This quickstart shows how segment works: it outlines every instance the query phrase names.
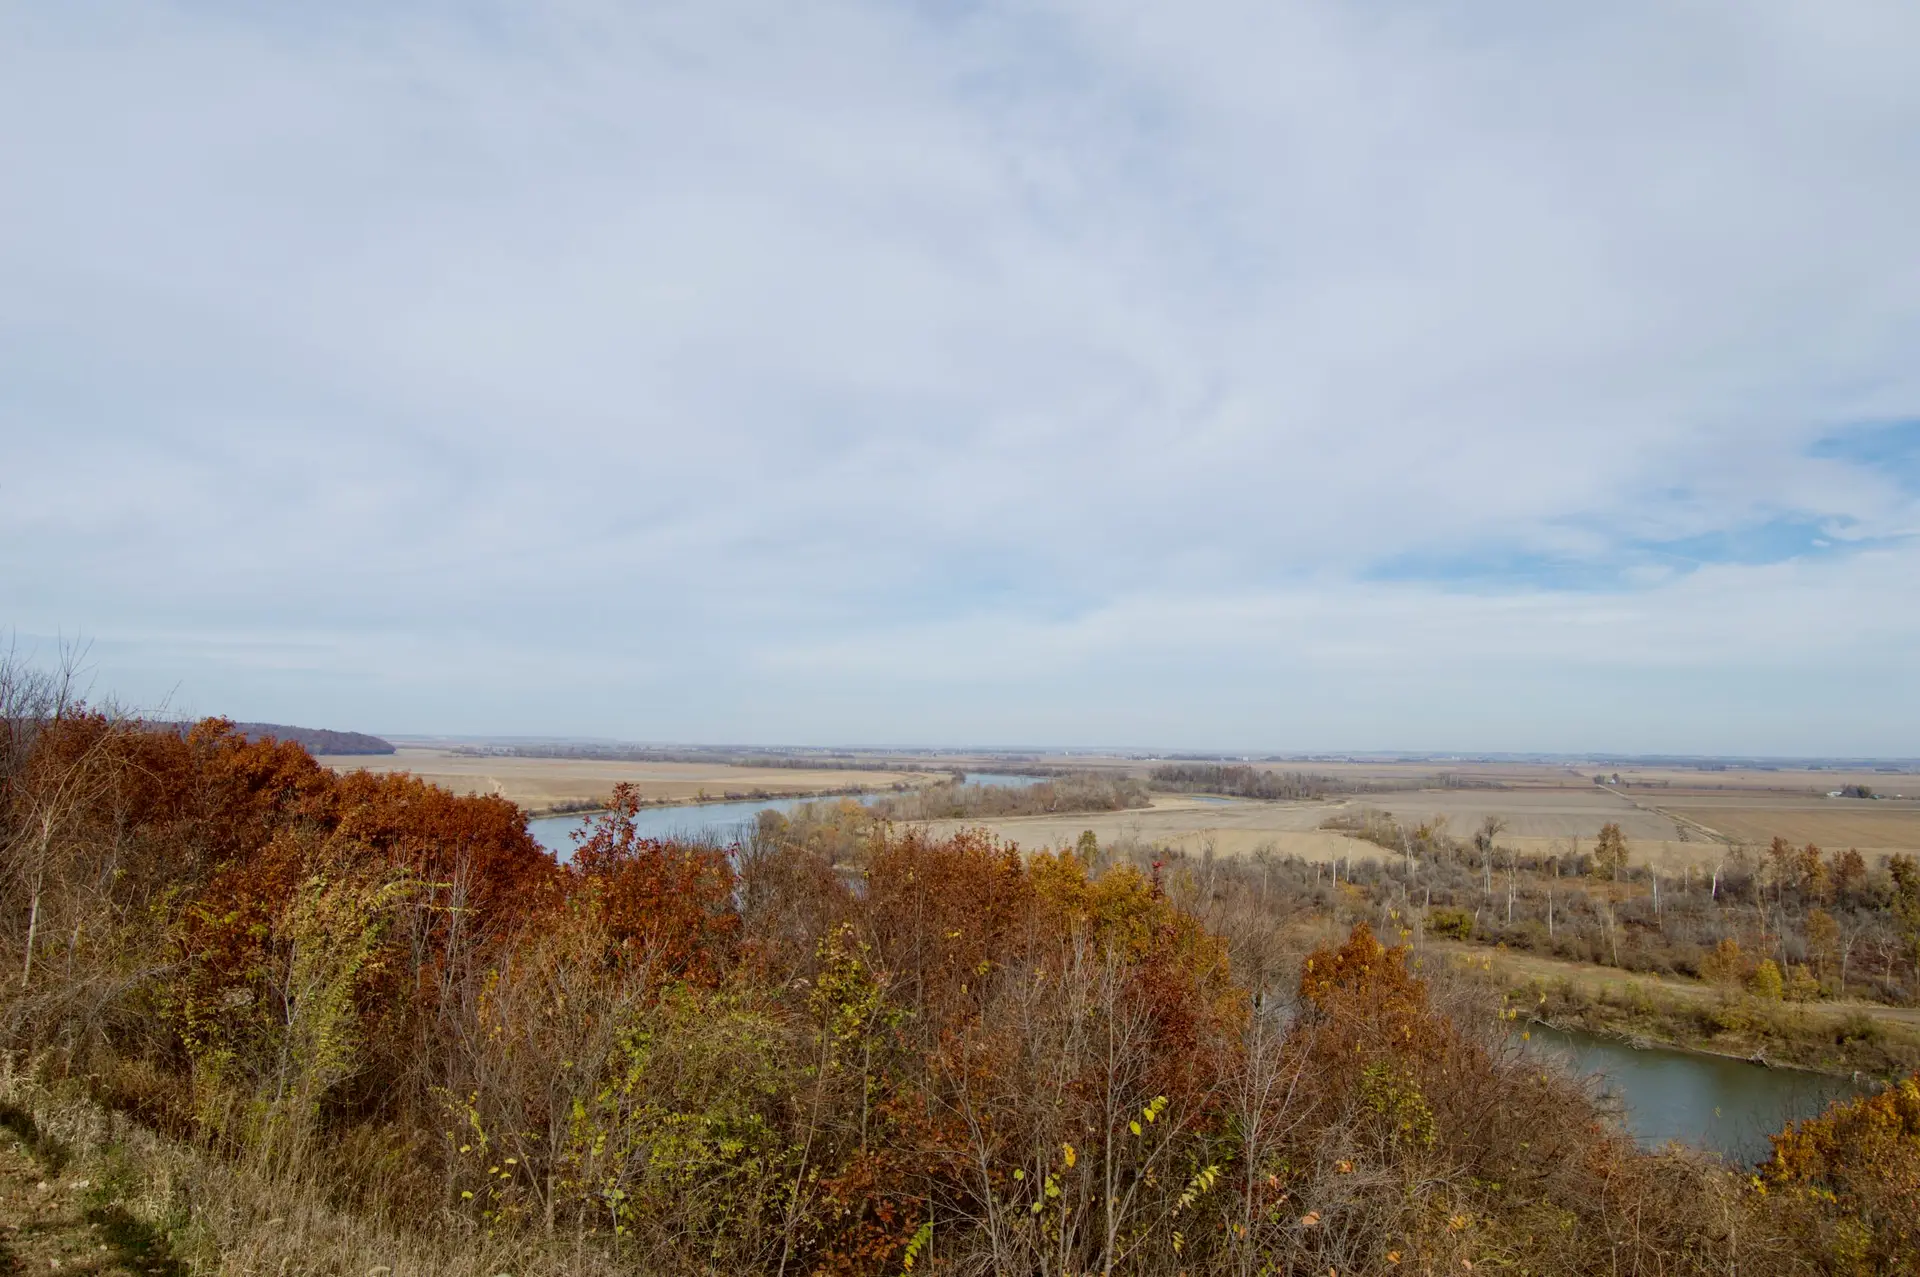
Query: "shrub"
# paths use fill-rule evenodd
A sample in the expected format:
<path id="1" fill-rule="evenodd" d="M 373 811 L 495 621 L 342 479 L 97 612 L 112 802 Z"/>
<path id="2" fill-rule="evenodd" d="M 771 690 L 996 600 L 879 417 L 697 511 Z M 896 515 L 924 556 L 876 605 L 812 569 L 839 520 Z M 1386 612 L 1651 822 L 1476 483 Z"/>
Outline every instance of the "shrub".
<path id="1" fill-rule="evenodd" d="M 1724 938 L 1700 960 L 1699 967 L 1701 977 L 1710 983 L 1726 988 L 1736 987 L 1746 979 L 1746 960 L 1737 941 L 1731 938 Z"/>
<path id="2" fill-rule="evenodd" d="M 1920 1077 L 1918 1073 L 1873 1096 L 1831 1106 L 1823 1116 L 1794 1124 L 1772 1139 L 1774 1153 L 1762 1169 L 1763 1182 L 1785 1200 L 1781 1215 L 1811 1255 L 1828 1263 L 1828 1271 L 1912 1272 L 1920 1265 L 1920 1144 Z"/>
<path id="3" fill-rule="evenodd" d="M 1833 1039 L 1837 1046 L 1852 1043 L 1877 1044 L 1885 1039 L 1887 1033 L 1879 1021 L 1864 1011 L 1849 1011 L 1835 1025 Z"/>

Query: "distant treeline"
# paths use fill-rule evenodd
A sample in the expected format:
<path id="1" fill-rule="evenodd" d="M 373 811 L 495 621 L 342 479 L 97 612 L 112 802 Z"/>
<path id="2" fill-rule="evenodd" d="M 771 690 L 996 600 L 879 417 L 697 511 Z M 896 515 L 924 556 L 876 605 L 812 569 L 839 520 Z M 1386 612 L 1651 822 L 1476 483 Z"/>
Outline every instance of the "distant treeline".
<path id="1" fill-rule="evenodd" d="M 257 742 L 269 739 L 298 744 L 314 755 L 390 755 L 396 753 L 396 746 L 382 738 L 365 733 L 311 728 L 290 725 L 258 722 L 231 722 L 231 728 L 248 741 Z M 184 735 L 195 725 L 190 723 L 174 722 L 153 725 L 165 729 L 170 729 Z M 225 722 L 231 720 L 207 720 Z"/>
<path id="2" fill-rule="evenodd" d="M 1084 773 L 1075 773 L 1025 786 L 995 786 L 946 782 L 894 796 L 874 799 L 866 806 L 876 817 L 900 821 L 986 818 L 993 817 L 1112 811 L 1148 806 L 1150 799 L 1146 785 L 1132 777 Z"/>
<path id="3" fill-rule="evenodd" d="M 1149 775 L 1152 789 L 1176 792 L 1195 792 L 1256 799 L 1307 799 L 1327 797 L 1337 785 L 1331 778 L 1297 772 L 1277 772 L 1241 766 L 1185 763 L 1155 767 Z"/>
<path id="4" fill-rule="evenodd" d="M 253 722 L 235 723 L 236 729 L 250 740 L 276 739 L 281 741 L 299 743 L 312 754 L 361 755 L 389 755 L 396 752 L 396 747 L 387 740 L 366 733 Z"/>
<path id="5" fill-rule="evenodd" d="M 507 757 L 630 762 L 670 762 L 803 770 L 898 771 L 954 772 L 954 760 L 918 755 L 875 757 L 835 753 L 814 754 L 801 751 L 766 751 L 726 749 L 683 749 L 588 744 L 480 747 L 460 746 L 451 751 L 457 755 L 473 757 Z M 1021 773 L 1044 776 L 1063 775 L 1066 769 L 1031 763 L 1027 756 L 989 759 L 993 767 L 1016 767 Z"/>
<path id="6" fill-rule="evenodd" d="M 1150 773 L 1152 789 L 1169 792 L 1205 793 L 1253 799 L 1315 799 L 1337 794 L 1389 793 L 1429 788 L 1448 789 L 1504 789 L 1509 787 L 1496 780 L 1453 772 L 1397 779 L 1338 777 L 1310 773 L 1271 771 L 1245 765 L 1178 763 L 1155 767 Z"/>

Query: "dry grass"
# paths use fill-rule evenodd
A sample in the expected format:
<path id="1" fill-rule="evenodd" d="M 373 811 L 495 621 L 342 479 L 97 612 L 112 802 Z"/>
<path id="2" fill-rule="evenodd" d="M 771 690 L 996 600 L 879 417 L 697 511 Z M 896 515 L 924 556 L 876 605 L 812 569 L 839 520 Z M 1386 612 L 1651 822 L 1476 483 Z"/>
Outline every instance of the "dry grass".
<path id="1" fill-rule="evenodd" d="M 162 1274 L 206 1273 L 250 1277 L 326 1274 L 332 1277 L 491 1277 L 505 1272 L 530 1277 L 599 1277 L 625 1271 L 603 1252 L 535 1236 L 495 1237 L 453 1217 L 430 1235 L 390 1227 L 377 1218 L 333 1209 L 309 1184 L 268 1179 L 164 1138 L 94 1103 L 72 1086 L 49 1087 L 9 1060 L 0 1060 L 0 1112 L 12 1138 L 0 1165 L 0 1194 L 31 1197 L 32 1252 L 16 1238 L 12 1260 L 50 1258 L 51 1269 L 80 1272 Z"/>

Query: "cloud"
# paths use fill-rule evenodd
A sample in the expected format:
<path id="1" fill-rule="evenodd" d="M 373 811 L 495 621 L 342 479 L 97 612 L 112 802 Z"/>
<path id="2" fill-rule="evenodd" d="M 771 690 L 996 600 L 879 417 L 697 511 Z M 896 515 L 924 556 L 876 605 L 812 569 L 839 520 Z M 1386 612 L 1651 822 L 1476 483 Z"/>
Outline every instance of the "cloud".
<path id="1" fill-rule="evenodd" d="M 1615 692 L 1644 713 L 1647 744 L 1911 751 L 1906 604 L 1920 504 L 1894 424 L 1920 412 L 1920 267 L 1909 248 L 1920 201 L 1920 17 L 1903 4 L 1620 5 L 1574 15 L 1524 7 L 1057 3 L 1042 5 L 341 6 L 293 16 L 194 6 L 24 8 L 0 18 L 0 428 L 0 568 L 14 625 L 95 633 L 131 692 L 182 686 L 203 707 L 399 730 L 587 731 L 687 738 L 1099 739 L 1101 730 L 1272 745 L 1483 739 L 1476 708 L 1523 681 L 1538 709 L 1497 724 L 1518 739 L 1576 749 L 1620 729 L 1588 692 L 1597 671 L 1666 673 Z M 1765 724 L 1724 710 L 1845 663 L 1897 688 L 1865 713 L 1799 694 Z M 1268 702 L 1281 678 L 1389 693 L 1263 726 L 1235 707 Z"/>

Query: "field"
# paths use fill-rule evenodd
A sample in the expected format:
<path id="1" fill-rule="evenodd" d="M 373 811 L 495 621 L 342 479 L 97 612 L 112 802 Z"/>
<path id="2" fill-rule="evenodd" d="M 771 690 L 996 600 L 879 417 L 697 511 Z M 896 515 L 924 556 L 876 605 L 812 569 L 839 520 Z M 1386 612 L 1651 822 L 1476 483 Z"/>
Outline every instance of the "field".
<path id="1" fill-rule="evenodd" d="M 319 760 L 337 771 L 406 772 L 459 793 L 495 794 L 516 802 L 533 814 L 604 801 L 618 782 L 632 783 L 648 801 L 665 804 L 734 797 L 807 795 L 925 783 L 937 777 L 916 772 L 730 766 L 716 763 L 631 762 L 466 755 L 436 748 L 406 746 L 389 756 L 328 756 Z"/>
<path id="2" fill-rule="evenodd" d="M 1914 772 L 1841 767 L 1820 770 L 1800 769 L 1728 768 L 1724 770 L 1671 768 L 1601 767 L 1597 765 L 1583 769 L 1590 775 L 1605 771 L 1608 775 L 1619 774 L 1623 786 L 1633 789 L 1658 788 L 1693 791 L 1765 791 L 1790 794 L 1819 795 L 1850 785 L 1867 785 L 1877 792 L 1902 793 L 1909 797 L 1920 796 L 1920 775 Z"/>
<path id="3" fill-rule="evenodd" d="M 1323 801 L 1265 802 L 1161 795 L 1148 810 L 1056 816 L 1022 817 L 980 822 L 938 822 L 930 826 L 941 834 L 968 823 L 1028 848 L 1068 845 L 1089 828 L 1104 844 L 1128 840 L 1198 852 L 1210 848 L 1219 854 L 1242 855 L 1263 849 L 1324 861 L 1348 857 L 1377 857 L 1385 854 L 1378 846 L 1321 827 L 1330 819 L 1366 806 L 1385 810 L 1409 825 L 1441 817 L 1452 834 L 1465 837 L 1490 815 L 1509 822 L 1501 842 L 1526 849 L 1564 846 L 1570 838 L 1589 846 L 1602 824 L 1613 821 L 1648 851 L 1666 847 L 1665 839 L 1681 849 L 1672 820 L 1644 812 L 1615 795 L 1588 784 L 1578 788 L 1506 790 L 1421 790 Z"/>
<path id="4" fill-rule="evenodd" d="M 1763 846 L 1778 835 L 1796 844 L 1813 843 L 1831 849 L 1853 847 L 1865 852 L 1885 852 L 1920 849 L 1920 801 L 1809 798 L 1791 795 L 1712 795 L 1689 793 L 1667 799 L 1673 811 L 1718 831 L 1729 840 Z"/>
<path id="5" fill-rule="evenodd" d="M 1504 841 L 1594 839 L 1603 824 L 1618 823 L 1629 840 L 1675 839 L 1677 834 L 1672 820 L 1634 805 L 1620 795 L 1588 783 L 1575 788 L 1507 790 L 1439 790 L 1372 796 L 1357 800 L 1391 813 L 1403 824 L 1417 824 L 1437 817 L 1445 821 L 1446 831 L 1456 837 L 1467 837 L 1489 817 L 1505 822 Z"/>
<path id="6" fill-rule="evenodd" d="M 1503 788 L 1412 788 L 1435 777 L 1433 766 L 1360 764 L 1336 774 L 1352 784 L 1407 783 L 1406 790 L 1316 801 L 1279 803 L 1159 795 L 1151 810 L 1005 819 L 978 823 L 1002 838 L 1030 848 L 1064 845 L 1091 829 L 1103 843 L 1127 841 L 1239 856 L 1263 849 L 1319 861 L 1384 854 L 1378 847 L 1320 827 L 1329 819 L 1367 806 L 1388 812 L 1405 826 L 1440 820 L 1453 837 L 1468 838 L 1490 817 L 1505 822 L 1498 841 L 1530 855 L 1590 848 L 1603 823 L 1619 823 L 1636 862 L 1677 871 L 1685 865 L 1707 866 L 1724 857 L 1732 844 L 1765 845 L 1776 835 L 1829 848 L 1856 847 L 1871 857 L 1920 849 L 1920 801 L 1831 800 L 1798 786 L 1801 774 L 1789 774 L 1794 789 L 1768 789 L 1759 783 L 1779 773 L 1728 772 L 1723 789 L 1601 787 L 1573 776 L 1566 767 L 1490 765 L 1473 779 Z M 959 822 L 940 822 L 933 828 L 946 833 Z"/>
<path id="7" fill-rule="evenodd" d="M 998 837 L 1031 850 L 1071 845 L 1084 830 L 1092 830 L 1104 845 L 1130 842 L 1200 852 L 1210 848 L 1223 855 L 1247 855 L 1264 848 L 1321 861 L 1382 854 L 1376 846 L 1318 826 L 1342 806 L 1338 803 L 1272 803 L 1241 801 L 1209 802 L 1182 796 L 1161 796 L 1150 809 L 1051 816 L 1016 817 L 987 821 L 933 821 L 928 827 L 941 837 L 959 828 L 985 828 Z"/>

